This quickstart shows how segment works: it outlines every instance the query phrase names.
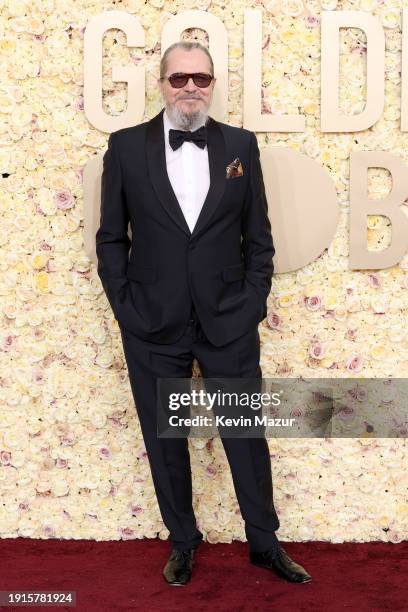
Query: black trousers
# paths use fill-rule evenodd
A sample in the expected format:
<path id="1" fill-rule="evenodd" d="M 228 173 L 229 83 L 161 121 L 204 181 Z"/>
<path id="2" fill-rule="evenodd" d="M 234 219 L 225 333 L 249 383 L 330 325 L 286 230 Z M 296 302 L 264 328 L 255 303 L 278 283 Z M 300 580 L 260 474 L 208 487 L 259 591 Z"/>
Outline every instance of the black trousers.
<path id="1" fill-rule="evenodd" d="M 188 440 L 184 438 L 157 438 L 156 392 L 156 378 L 191 378 L 193 359 L 197 358 L 203 378 L 232 377 L 263 378 L 259 363 L 260 353 L 259 333 L 257 328 L 222 347 L 214 347 L 205 336 L 193 307 L 190 320 L 182 337 L 174 344 L 158 344 L 142 340 L 124 328 L 120 328 L 131 388 L 139 419 L 150 466 L 156 494 L 163 521 L 170 533 L 170 539 L 174 547 L 180 550 L 197 547 L 203 538 L 203 534 L 198 530 L 192 504 L 192 480 Z M 279 522 L 274 506 L 270 456 L 267 441 L 264 437 L 252 438 L 221 438 L 231 471 L 235 491 L 245 526 L 246 537 L 251 551 L 277 550 L 278 542 L 275 532 L 279 527 Z"/>

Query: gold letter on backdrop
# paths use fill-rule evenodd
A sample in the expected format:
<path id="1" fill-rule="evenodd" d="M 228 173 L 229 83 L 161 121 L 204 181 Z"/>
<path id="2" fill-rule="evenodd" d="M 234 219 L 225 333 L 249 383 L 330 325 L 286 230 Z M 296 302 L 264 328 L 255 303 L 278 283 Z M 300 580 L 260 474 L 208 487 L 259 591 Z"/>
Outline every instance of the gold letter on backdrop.
<path id="1" fill-rule="evenodd" d="M 400 208 L 408 195 L 408 174 L 406 164 L 397 156 L 388 152 L 374 151 L 359 151 L 350 153 L 350 254 L 349 261 L 351 269 L 380 269 L 395 265 L 401 260 L 407 249 L 408 239 L 408 217 Z M 390 219 L 392 226 L 392 240 L 390 246 L 380 251 L 367 251 L 367 215 L 382 215 Z M 392 189 L 386 198 L 380 199 L 367 198 L 367 174 L 370 167 L 389 169 L 392 176 Z"/>
<path id="2" fill-rule="evenodd" d="M 369 13 L 357 11 L 322 11 L 321 22 L 321 131 L 328 132 L 351 132 L 368 129 L 380 118 L 384 108 L 384 76 L 385 54 L 385 38 L 383 28 L 377 19 Z M 366 33 L 367 41 L 367 65 L 366 88 L 367 94 L 366 107 L 361 113 L 354 115 L 340 115 L 338 99 L 339 85 L 339 30 L 343 27 L 350 27 L 362 29 Z"/>
<path id="3" fill-rule="evenodd" d="M 145 43 L 144 31 L 137 17 L 121 11 L 108 11 L 92 17 L 87 24 L 84 36 L 84 111 L 89 122 L 97 129 L 104 132 L 110 132 L 139 123 L 143 119 L 145 104 L 145 71 L 143 67 L 131 66 L 115 66 L 112 70 L 112 81 L 128 82 L 127 105 L 127 110 L 116 116 L 109 115 L 103 110 L 102 81 L 102 44 L 104 32 L 109 29 L 118 28 L 126 33 L 128 47 L 144 47 Z"/>
<path id="4" fill-rule="evenodd" d="M 303 267 L 317 258 L 330 244 L 335 234 L 338 221 L 339 211 L 335 186 L 328 173 L 320 164 L 304 155 L 289 148 L 268 145 L 260 149 L 261 160 L 275 249 L 274 264 L 276 272 L 289 272 Z"/>
<path id="5" fill-rule="evenodd" d="M 303 132 L 305 128 L 305 117 L 301 115 L 285 115 L 261 114 L 262 63 L 262 10 L 245 10 L 244 33 L 244 89 L 243 104 L 244 108 L 243 119 L 243 126 L 247 129 L 260 132 Z"/>

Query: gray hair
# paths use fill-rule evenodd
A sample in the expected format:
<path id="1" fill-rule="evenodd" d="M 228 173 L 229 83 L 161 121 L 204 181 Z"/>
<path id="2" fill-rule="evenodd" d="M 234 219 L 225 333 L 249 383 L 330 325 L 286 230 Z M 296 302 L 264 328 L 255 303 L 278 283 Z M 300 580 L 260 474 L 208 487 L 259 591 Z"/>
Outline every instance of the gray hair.
<path id="1" fill-rule="evenodd" d="M 209 60 L 210 66 L 211 75 L 214 76 L 214 67 L 213 60 L 207 48 L 198 42 L 182 41 L 178 41 L 169 46 L 165 51 L 161 59 L 160 66 L 160 77 L 161 79 L 165 78 L 166 72 L 167 71 L 168 57 L 170 53 L 173 49 L 180 48 L 184 50 L 189 51 L 193 49 L 199 49 L 203 51 L 207 56 Z"/>

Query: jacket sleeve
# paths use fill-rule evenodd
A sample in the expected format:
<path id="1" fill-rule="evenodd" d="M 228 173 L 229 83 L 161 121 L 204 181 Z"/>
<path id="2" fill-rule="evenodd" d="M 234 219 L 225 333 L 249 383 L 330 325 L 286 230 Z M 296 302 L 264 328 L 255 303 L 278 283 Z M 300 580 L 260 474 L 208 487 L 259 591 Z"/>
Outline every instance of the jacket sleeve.
<path id="1" fill-rule="evenodd" d="M 246 280 L 254 287 L 264 304 L 264 316 L 266 316 L 266 301 L 271 289 L 274 266 L 273 257 L 275 252 L 268 213 L 268 207 L 260 160 L 260 153 L 255 133 L 252 131 L 250 141 L 250 157 L 249 182 L 245 198 L 241 229 L 242 239 L 241 246 L 244 258 L 246 273 Z"/>
<path id="2" fill-rule="evenodd" d="M 126 274 L 128 263 L 128 255 L 131 243 L 128 233 L 129 216 L 122 187 L 121 169 L 115 133 L 111 133 L 108 140 L 108 147 L 103 158 L 103 168 L 101 180 L 101 196 L 100 225 L 96 235 L 96 253 L 98 262 L 97 271 L 113 311 L 115 314 L 115 300 L 118 296 L 121 288 L 125 286 L 127 282 Z"/>

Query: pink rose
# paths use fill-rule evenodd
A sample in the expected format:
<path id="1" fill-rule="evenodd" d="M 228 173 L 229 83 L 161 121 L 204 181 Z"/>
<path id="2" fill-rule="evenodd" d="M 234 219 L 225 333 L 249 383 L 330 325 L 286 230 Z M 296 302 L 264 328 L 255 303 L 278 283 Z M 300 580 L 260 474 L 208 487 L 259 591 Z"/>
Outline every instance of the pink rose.
<path id="1" fill-rule="evenodd" d="M 351 372 L 355 372 L 357 373 L 361 371 L 363 366 L 363 360 L 361 356 L 362 355 L 353 355 L 347 360 L 346 365 L 347 369 Z"/>
<path id="2" fill-rule="evenodd" d="M 307 25 L 311 27 L 319 27 L 320 23 L 320 19 L 317 17 L 313 15 L 308 15 L 305 20 Z"/>
<path id="3" fill-rule="evenodd" d="M 267 318 L 267 322 L 270 328 L 273 329 L 277 329 L 275 330 L 281 329 L 282 323 L 282 318 L 277 314 L 278 313 L 272 312 L 268 314 Z"/>
<path id="4" fill-rule="evenodd" d="M 318 296 L 310 296 L 304 298 L 304 304 L 306 308 L 310 311 L 316 311 L 320 309 L 321 307 L 321 298 Z"/>
<path id="5" fill-rule="evenodd" d="M 369 280 L 369 283 L 372 287 L 377 288 L 381 287 L 381 280 L 378 274 L 372 273 L 371 272 L 368 276 Z"/>
<path id="6" fill-rule="evenodd" d="M 388 537 L 388 541 L 389 541 L 396 544 L 401 542 L 405 540 L 405 538 L 402 532 L 398 532 L 397 530 L 393 529 L 389 531 L 388 531 L 387 535 Z"/>
<path id="7" fill-rule="evenodd" d="M 319 341 L 313 341 L 310 346 L 309 350 L 309 354 L 312 358 L 317 359 L 322 359 L 324 356 L 326 352 L 326 346 Z"/>
<path id="8" fill-rule="evenodd" d="M 123 540 L 133 539 L 134 531 L 134 530 L 128 527 L 124 528 L 121 528 L 120 531 L 121 535 Z"/>
<path id="9" fill-rule="evenodd" d="M 57 192 L 54 196 L 54 200 L 58 208 L 62 210 L 66 210 L 71 208 L 75 205 L 75 200 L 73 196 L 68 190 L 62 190 Z"/>
<path id="10" fill-rule="evenodd" d="M 74 444 L 75 440 L 75 436 L 73 433 L 69 433 L 64 436 L 61 437 L 60 441 L 62 446 L 70 446 Z"/>
<path id="11" fill-rule="evenodd" d="M 84 100 L 83 96 L 81 96 L 75 100 L 74 106 L 77 111 L 83 111 L 84 109 Z"/>
<path id="12" fill-rule="evenodd" d="M 285 376 L 293 372 L 293 368 L 285 361 L 283 363 L 278 365 L 276 369 L 276 374 L 279 376 Z"/>
<path id="13" fill-rule="evenodd" d="M 9 347 L 11 347 L 13 343 L 15 336 L 11 335 L 13 334 L 9 334 L 3 338 L 2 349 L 6 352 L 8 351 Z"/>
<path id="14" fill-rule="evenodd" d="M 99 451 L 99 455 L 103 458 L 111 459 L 111 453 L 109 448 L 105 447 L 101 447 Z"/>
<path id="15" fill-rule="evenodd" d="M 357 336 L 357 330 L 355 329 L 347 329 L 346 333 L 345 334 L 345 338 L 352 341 L 355 341 Z"/>
<path id="16" fill-rule="evenodd" d="M 206 469 L 206 473 L 210 476 L 212 476 L 216 475 L 217 471 L 215 466 L 213 465 L 208 465 Z"/>
<path id="17" fill-rule="evenodd" d="M 43 531 L 44 535 L 48 537 L 55 537 L 55 532 L 53 527 L 48 525 L 46 526 L 44 526 Z"/>
<path id="18" fill-rule="evenodd" d="M 11 453 L 8 451 L 1 451 L 0 454 L 0 463 L 3 465 L 10 465 L 11 459 Z"/>

